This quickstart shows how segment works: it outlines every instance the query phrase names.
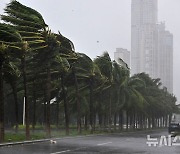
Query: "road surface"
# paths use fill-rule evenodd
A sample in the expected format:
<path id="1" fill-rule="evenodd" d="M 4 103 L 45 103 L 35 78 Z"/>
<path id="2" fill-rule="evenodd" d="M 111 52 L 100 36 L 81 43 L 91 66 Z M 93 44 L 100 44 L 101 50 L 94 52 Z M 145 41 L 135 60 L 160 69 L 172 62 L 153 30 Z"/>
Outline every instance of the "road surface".
<path id="1" fill-rule="evenodd" d="M 53 144 L 49 142 L 50 141 L 46 142 L 24 145 L 18 145 L 6 147 L 0 147 L 0 154 L 62 154 L 60 153 L 67 154 L 100 154 L 98 153 L 107 154 L 143 154 L 180 154 L 180 144 L 178 145 L 178 141 L 180 143 L 180 141 L 177 140 L 175 146 L 175 139 L 174 137 L 170 138 L 168 138 L 168 134 L 166 130 L 162 131 L 158 130 L 160 131 L 150 131 L 131 133 L 110 134 L 104 135 L 97 135 L 82 137 L 72 137 L 60 139 L 56 139 L 56 143 Z M 148 146 L 147 142 L 151 142 L 155 143 L 156 138 L 158 143 L 155 147 L 154 144 Z M 147 135 L 150 135 L 150 139 L 147 140 Z M 165 135 L 166 139 L 162 137 Z"/>

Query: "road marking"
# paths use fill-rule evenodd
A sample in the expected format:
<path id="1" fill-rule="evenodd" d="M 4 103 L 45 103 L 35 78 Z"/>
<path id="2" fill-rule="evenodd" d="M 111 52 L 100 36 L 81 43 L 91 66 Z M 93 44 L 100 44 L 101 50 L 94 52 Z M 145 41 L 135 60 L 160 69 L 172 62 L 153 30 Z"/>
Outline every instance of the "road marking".
<path id="1" fill-rule="evenodd" d="M 63 151 L 52 153 L 50 154 L 58 154 L 68 152 L 72 151 L 70 150 L 67 150 Z"/>
<path id="2" fill-rule="evenodd" d="M 107 144 L 111 144 L 113 142 L 105 142 L 107 143 L 96 144 L 99 146 L 106 145 Z"/>
<path id="3" fill-rule="evenodd" d="M 58 151 L 60 152 L 50 153 L 53 154 L 59 154 L 68 152 L 73 151 L 74 151 L 87 148 L 88 147 L 81 147 L 83 148 L 79 148 L 72 150 Z M 111 144 L 113 142 L 105 142 L 107 143 L 102 143 L 96 145 L 98 146 L 103 146 L 101 145 Z"/>

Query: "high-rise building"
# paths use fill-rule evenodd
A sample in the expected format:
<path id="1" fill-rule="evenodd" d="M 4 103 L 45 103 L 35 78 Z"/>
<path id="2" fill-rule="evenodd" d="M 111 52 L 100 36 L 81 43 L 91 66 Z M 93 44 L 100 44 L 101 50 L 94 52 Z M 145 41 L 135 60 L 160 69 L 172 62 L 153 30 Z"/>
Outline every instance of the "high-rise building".
<path id="1" fill-rule="evenodd" d="M 157 41 L 157 13 L 157 0 L 132 0 L 132 8 L 131 31 L 131 64 L 132 74 L 141 73 L 139 72 L 144 72 L 148 73 L 151 77 L 156 77 L 154 71 L 154 64 L 153 62 L 155 54 L 157 50 L 157 46 L 155 45 Z"/>
<path id="2" fill-rule="evenodd" d="M 172 93 L 173 91 L 173 36 L 169 31 L 165 30 L 165 23 L 160 23 L 158 26 L 158 60 L 158 75 L 161 80 L 163 84 L 163 86 L 167 87 L 168 91 Z"/>
<path id="3" fill-rule="evenodd" d="M 139 25 L 140 26 L 147 24 L 156 24 L 158 19 L 158 11 L 157 0 L 132 0 L 131 6 L 132 12 L 132 25 L 135 26 Z"/>
<path id="4" fill-rule="evenodd" d="M 161 78 L 161 81 L 164 87 L 165 85 L 171 93 L 172 91 L 172 86 L 173 78 L 172 80 L 173 68 L 173 37 L 171 33 L 165 30 L 165 25 L 161 23 L 162 24 L 158 24 L 158 4 L 157 0 L 132 0 L 131 9 L 131 65 L 131 73 L 134 74 L 143 72 L 147 73 L 153 78 Z"/>
<path id="5" fill-rule="evenodd" d="M 128 66 L 129 68 L 130 66 L 130 51 L 129 51 L 126 49 L 120 48 L 116 48 L 116 52 L 114 52 L 114 58 L 117 63 L 118 61 L 118 59 L 121 58 Z"/>

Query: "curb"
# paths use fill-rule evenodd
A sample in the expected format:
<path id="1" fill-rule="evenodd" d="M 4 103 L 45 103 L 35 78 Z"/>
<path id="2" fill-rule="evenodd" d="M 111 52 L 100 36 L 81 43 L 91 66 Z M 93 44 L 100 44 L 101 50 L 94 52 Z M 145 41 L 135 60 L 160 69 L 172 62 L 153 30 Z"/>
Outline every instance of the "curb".
<path id="1" fill-rule="evenodd" d="M 6 143 L 0 144 L 0 147 L 9 146 L 18 145 L 31 144 L 35 143 L 42 142 L 50 141 L 50 139 L 43 139 L 39 140 L 35 140 L 27 141 L 18 142 Z"/>
<path id="2" fill-rule="evenodd" d="M 0 144 L 0 147 L 11 146 L 18 145 L 31 144 L 43 142 L 47 142 L 51 140 L 60 140 L 64 139 L 77 138 L 89 137 L 93 136 L 106 135 L 104 134 L 94 134 L 90 135 L 86 135 L 76 136 L 71 136 L 67 137 L 69 136 L 64 137 L 54 138 L 44 139 L 36 140 L 24 141 L 18 142 L 4 143 Z"/>

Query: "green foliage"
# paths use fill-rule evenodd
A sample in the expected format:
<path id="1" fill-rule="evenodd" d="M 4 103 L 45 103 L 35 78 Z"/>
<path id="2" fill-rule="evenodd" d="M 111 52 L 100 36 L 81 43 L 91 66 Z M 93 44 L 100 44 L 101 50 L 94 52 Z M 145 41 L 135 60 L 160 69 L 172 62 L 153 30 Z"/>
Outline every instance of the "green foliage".
<path id="1" fill-rule="evenodd" d="M 35 125 L 35 121 L 52 129 L 58 128 L 63 128 L 66 120 L 66 128 L 68 119 L 63 118 L 71 115 L 69 126 L 74 129 L 76 125 L 70 126 L 75 123 L 77 116 L 79 116 L 83 119 L 87 118 L 93 124 L 93 118 L 97 115 L 102 116 L 107 119 L 111 119 L 112 115 L 118 114 L 125 110 L 132 115 L 141 115 L 150 118 L 160 118 L 171 115 L 174 112 L 178 112 L 176 104 L 176 97 L 168 92 L 166 88 L 162 88 L 160 79 L 153 79 L 143 72 L 130 77 L 130 71 L 126 63 L 120 58 L 118 62 L 112 61 L 107 51 L 100 56 L 98 56 L 93 60 L 84 53 L 75 53 L 74 43 L 60 33 L 57 34 L 52 32 L 39 12 L 14 0 L 9 3 L 5 9 L 5 15 L 0 16 L 3 23 L 0 23 L 0 62 L 2 70 L 1 74 L 3 77 L 1 82 L 6 81 L 8 86 L 6 86 L 5 104 L 15 111 L 22 117 L 22 103 L 18 101 L 23 99 L 26 88 L 28 94 L 27 98 L 29 101 L 30 120 L 35 126 L 35 130 L 41 130 L 45 128 L 41 125 Z M 13 140 L 24 140 L 24 135 L 20 134 L 16 136 L 12 134 L 5 139 L 11 138 Z M 16 123 L 11 116 L 6 115 L 8 120 L 5 122 L 9 124 L 19 123 L 17 119 Z M 22 131 L 26 129 L 24 125 L 18 125 L 18 129 Z M 44 134 L 39 135 L 35 135 L 31 138 L 43 138 Z M 56 101 L 51 104 L 50 100 L 56 97 Z M 51 121 L 47 124 L 47 118 L 52 117 Z M 10 98 L 13 93 L 14 103 Z M 71 135 L 75 135 L 77 132 L 73 131 Z M 65 100 L 69 107 L 65 107 Z M 47 110 L 51 111 L 47 117 Z M 78 108 L 78 103 L 81 106 Z M 108 125 L 111 125 L 111 120 Z M 29 128 L 32 129 L 32 124 Z M 24 79 L 24 73 L 26 76 Z"/>

